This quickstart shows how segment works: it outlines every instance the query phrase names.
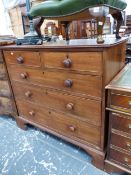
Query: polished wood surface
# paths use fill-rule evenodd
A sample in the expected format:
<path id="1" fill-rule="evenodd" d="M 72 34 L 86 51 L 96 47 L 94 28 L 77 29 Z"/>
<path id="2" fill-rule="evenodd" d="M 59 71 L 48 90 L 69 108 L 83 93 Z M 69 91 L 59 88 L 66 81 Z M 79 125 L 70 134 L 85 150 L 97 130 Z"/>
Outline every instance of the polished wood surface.
<path id="1" fill-rule="evenodd" d="M 100 128 L 98 128 L 76 119 L 67 115 L 65 115 L 61 113 L 57 113 L 56 111 L 42 107 L 34 105 L 31 103 L 25 103 L 27 102 L 22 103 L 18 101 L 17 102 L 19 113 L 22 117 L 23 116 L 29 120 L 30 120 L 36 123 L 49 128 L 69 137 L 73 137 L 78 138 L 81 140 L 86 141 L 89 143 L 99 146 L 100 144 Z"/>
<path id="2" fill-rule="evenodd" d="M 102 78 L 98 76 L 84 75 L 68 72 L 63 72 L 46 70 L 32 69 L 27 68 L 23 67 L 16 66 L 10 65 L 12 66 L 9 66 L 10 75 L 12 80 L 19 81 L 25 83 L 29 83 L 43 85 L 43 86 L 62 90 L 71 92 L 73 93 L 87 95 L 100 98 L 101 96 L 101 86 Z"/>
<path id="3" fill-rule="evenodd" d="M 106 164 L 105 168 L 110 172 L 114 171 L 115 172 L 120 172 L 118 171 L 125 172 L 131 174 L 131 103 L 130 105 L 131 99 L 131 95 L 130 97 L 131 91 L 131 75 L 130 77 L 131 69 L 131 64 L 130 64 L 126 66 L 125 66 L 123 70 L 112 80 L 106 88 L 108 89 L 108 101 L 107 108 L 110 112 L 109 113 L 109 130 L 108 147 Z"/>
<path id="4" fill-rule="evenodd" d="M 100 52 L 77 52 L 73 53 L 69 52 L 66 53 L 62 52 L 63 53 L 57 52 L 53 53 L 53 52 L 48 53 L 46 52 L 42 52 L 40 53 L 41 55 L 42 61 L 45 67 L 48 68 L 52 68 L 68 70 L 82 71 L 91 72 L 93 75 L 93 73 L 97 75 L 101 75 L 102 71 L 102 53 Z M 95 57 L 95 61 L 94 59 Z"/>
<path id="5" fill-rule="evenodd" d="M 90 99 L 86 98 L 83 98 L 68 94 L 69 93 L 63 93 L 45 88 L 32 85 L 32 86 L 26 84 L 15 82 L 13 84 L 14 89 L 14 93 L 17 100 L 19 100 L 23 99 L 29 102 L 36 103 L 34 104 L 38 104 L 41 106 L 46 106 L 47 108 L 51 108 L 55 110 L 57 110 L 61 112 L 65 112 L 68 115 L 73 115 L 77 118 L 79 118 L 84 121 L 86 121 L 93 124 L 97 126 L 101 126 L 101 101 L 97 100 Z M 93 109 L 93 113 L 92 115 L 92 111 Z M 85 109 L 89 108 L 88 109 L 88 110 Z"/>
<path id="6" fill-rule="evenodd" d="M 64 41 L 60 42 L 54 42 L 46 43 L 41 46 L 12 46 L 4 47 L 3 50 L 5 60 L 9 74 L 13 90 L 18 111 L 18 116 L 16 119 L 18 126 L 24 129 L 27 122 L 42 129 L 65 139 L 81 147 L 89 153 L 92 157 L 92 163 L 97 167 L 104 170 L 104 160 L 105 156 L 106 134 L 105 129 L 107 121 L 105 115 L 105 85 L 121 70 L 124 65 L 124 54 L 119 55 L 119 50 L 125 48 L 126 43 L 126 39 L 123 38 L 117 41 L 113 39 L 109 40 L 105 40 L 105 44 L 96 45 L 96 40 L 71 40 L 68 44 Z M 115 65 L 114 70 L 112 73 L 112 65 Z M 36 64 L 36 54 L 39 61 Z M 12 51 L 15 56 L 10 55 Z"/>
<path id="7" fill-rule="evenodd" d="M 7 63 L 12 64 L 19 64 L 28 66 L 32 66 L 39 67 L 41 66 L 40 57 L 38 52 L 31 52 L 27 51 L 29 52 L 21 51 L 5 51 L 4 54 L 7 59 L 8 59 Z"/>

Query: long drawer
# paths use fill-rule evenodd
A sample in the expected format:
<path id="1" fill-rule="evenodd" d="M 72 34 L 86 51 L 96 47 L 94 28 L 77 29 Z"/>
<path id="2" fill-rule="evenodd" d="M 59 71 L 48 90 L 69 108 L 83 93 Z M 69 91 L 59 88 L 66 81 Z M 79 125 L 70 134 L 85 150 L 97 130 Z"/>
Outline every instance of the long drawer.
<path id="1" fill-rule="evenodd" d="M 114 149 L 110 149 L 109 159 L 110 159 L 120 164 L 124 165 L 124 166 L 129 168 L 130 170 L 131 168 L 131 154 L 128 154 L 124 152 L 122 152 L 118 150 Z"/>
<path id="2" fill-rule="evenodd" d="M 64 90 L 80 94 L 86 94 L 92 96 L 98 97 L 100 98 L 102 93 L 101 89 L 102 83 L 102 77 L 98 76 L 88 75 L 84 75 L 73 73 L 61 71 L 52 71 L 44 70 L 44 71 L 37 69 L 36 70 L 27 68 L 23 68 L 20 66 L 9 66 L 10 73 L 12 81 L 13 80 L 15 80 L 23 82 L 29 82 L 35 84 L 39 84 L 49 87 L 57 89 Z"/>
<path id="3" fill-rule="evenodd" d="M 130 138 L 126 136 L 120 135 L 115 133 L 111 133 L 111 144 L 118 147 L 130 152 L 131 152 L 131 138 Z"/>
<path id="4" fill-rule="evenodd" d="M 14 91 L 16 99 L 20 99 L 29 100 L 27 101 L 33 102 L 42 106 L 46 106 L 50 108 L 51 108 L 77 116 L 78 116 L 82 119 L 95 125 L 100 126 L 101 124 L 101 101 L 94 100 L 82 98 L 75 96 L 63 93 L 56 91 L 52 91 L 48 89 L 42 88 L 41 88 L 38 86 L 30 86 L 26 84 L 15 82 L 14 81 L 13 86 Z M 93 114 L 92 112 L 93 110 Z"/>
<path id="5" fill-rule="evenodd" d="M 40 57 L 39 52 L 25 51 L 4 51 L 4 54 L 6 61 L 7 64 L 18 64 L 26 66 L 40 67 L 41 65 L 41 61 Z"/>
<path id="6" fill-rule="evenodd" d="M 130 115 L 126 115 L 113 112 L 111 113 L 112 119 L 112 128 L 115 129 L 119 130 L 120 131 L 126 132 L 130 134 L 131 134 L 131 116 Z"/>
<path id="7" fill-rule="evenodd" d="M 102 53 L 100 52 L 75 52 L 69 53 L 71 52 L 42 52 L 40 53 L 42 60 L 42 61 L 45 67 L 48 68 L 64 69 L 67 70 L 83 71 L 87 71 L 95 74 L 98 75 L 102 74 Z"/>
<path id="8" fill-rule="evenodd" d="M 64 115 L 60 113 L 54 112 L 56 111 L 51 110 L 38 106 L 28 103 L 24 101 L 17 100 L 17 105 L 19 113 L 20 116 L 24 116 L 24 118 L 35 123 L 39 124 L 40 126 L 47 127 L 52 130 L 56 131 L 61 134 L 70 137 L 68 138 L 72 138 L 72 137 L 77 139 L 77 138 L 86 142 L 88 142 L 97 146 L 100 146 L 100 129 L 99 127 L 95 127 L 91 125 L 84 122 L 78 120 L 72 117 L 72 118 L 67 115 Z"/>

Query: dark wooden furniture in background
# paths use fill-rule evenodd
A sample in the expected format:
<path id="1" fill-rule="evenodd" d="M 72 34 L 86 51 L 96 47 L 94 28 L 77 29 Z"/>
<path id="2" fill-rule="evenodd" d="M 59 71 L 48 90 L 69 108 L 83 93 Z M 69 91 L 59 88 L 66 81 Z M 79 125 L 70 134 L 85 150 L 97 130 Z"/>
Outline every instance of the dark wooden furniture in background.
<path id="1" fill-rule="evenodd" d="M 89 38 L 96 38 L 97 36 L 97 21 L 95 19 L 91 19 L 89 20 L 84 20 L 72 21 L 70 24 L 70 39 L 74 39 Z M 110 34 L 111 34 L 111 26 L 110 17 L 106 17 L 106 19 L 103 31 L 103 35 Z M 60 32 L 63 36 L 65 39 L 65 33 L 63 25 L 62 25 L 59 23 Z"/>
<path id="2" fill-rule="evenodd" d="M 114 171 L 122 171 L 127 172 L 131 175 L 131 64 L 128 64 L 113 80 L 106 88 L 107 90 L 108 88 L 108 105 L 107 109 L 109 112 L 109 129 L 108 148 L 106 164 L 106 168 L 109 172 Z"/>
<path id="3" fill-rule="evenodd" d="M 18 115 L 16 118 L 17 124 L 24 129 L 27 123 L 29 123 L 64 139 L 83 148 L 86 151 L 93 157 L 92 161 L 95 166 L 101 169 L 104 169 L 105 150 L 106 143 L 105 138 L 107 137 L 105 130 L 106 126 L 105 107 L 105 87 L 110 81 L 123 67 L 125 63 L 125 57 L 126 39 L 121 39 L 117 41 L 115 38 L 105 40 L 105 44 L 96 44 L 96 39 L 80 40 L 71 40 L 69 44 L 64 41 L 44 44 L 40 46 L 12 46 L 6 46 L 2 48 L 13 90 L 18 111 Z"/>
<path id="4" fill-rule="evenodd" d="M 16 116 L 16 110 L 13 98 L 13 94 L 10 92 L 12 92 L 10 87 L 10 83 L 9 81 L 7 72 L 6 67 L 4 63 L 2 51 L 0 51 L 0 115 L 7 115 Z"/>
<path id="5" fill-rule="evenodd" d="M 125 33 L 130 34 L 131 34 L 131 15 L 127 15 L 126 18 L 126 25 L 128 28 L 127 27 L 127 32 Z"/>
<path id="6" fill-rule="evenodd" d="M 130 40 L 127 44 L 126 51 L 126 63 L 130 63 L 131 61 L 131 42 Z"/>

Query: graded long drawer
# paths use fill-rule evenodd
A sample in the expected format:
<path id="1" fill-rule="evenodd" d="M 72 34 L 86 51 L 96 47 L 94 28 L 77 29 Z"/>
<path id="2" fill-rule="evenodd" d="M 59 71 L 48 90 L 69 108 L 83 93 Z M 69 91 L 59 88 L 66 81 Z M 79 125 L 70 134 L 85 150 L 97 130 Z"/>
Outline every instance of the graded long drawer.
<path id="1" fill-rule="evenodd" d="M 56 131 L 61 134 L 70 137 L 68 138 L 72 138 L 72 137 L 77 139 L 77 138 L 81 140 L 81 142 L 83 141 L 88 142 L 97 146 L 100 146 L 100 128 L 98 127 L 94 127 L 94 126 L 78 120 L 72 117 L 72 118 L 67 116 L 60 113 L 56 113 L 55 111 L 51 110 L 38 106 L 28 103 L 24 101 L 23 102 L 19 100 L 17 100 L 17 105 L 19 113 L 20 116 L 24 116 L 24 118 L 37 124 L 39 124 L 39 125 L 50 129 Z"/>
<path id="2" fill-rule="evenodd" d="M 111 144 L 118 147 L 130 152 L 131 152 L 131 138 L 130 138 L 126 136 L 120 135 L 113 133 L 111 133 Z"/>
<path id="3" fill-rule="evenodd" d="M 86 94 L 90 96 L 101 97 L 102 90 L 102 77 L 98 76 L 88 75 L 84 75 L 67 72 L 60 71 L 48 71 L 46 70 L 44 71 L 37 69 L 36 70 L 27 68 L 23 68 L 20 66 L 11 66 L 10 65 L 9 70 L 11 77 L 12 80 L 16 80 L 18 81 L 36 84 L 44 85 L 44 86 L 62 90 L 70 91 L 72 93 Z"/>
<path id="4" fill-rule="evenodd" d="M 101 101 L 88 99 L 82 98 L 75 96 L 67 94 L 61 92 L 53 91 L 43 88 L 38 87 L 40 86 L 33 86 L 21 83 L 15 82 L 14 81 L 13 86 L 15 97 L 19 100 L 24 99 L 39 105 L 44 106 L 58 110 L 67 114 L 71 114 L 77 116 L 86 121 L 95 125 L 100 126 L 101 124 Z"/>
<path id="5" fill-rule="evenodd" d="M 113 112 L 112 111 L 111 117 L 112 115 L 112 128 L 115 129 L 125 132 L 130 133 L 131 135 L 131 116 L 117 113 Z"/>
<path id="6" fill-rule="evenodd" d="M 67 70 L 83 71 L 87 71 L 95 74 L 98 75 L 102 74 L 102 53 L 100 52 L 75 52 L 69 53 L 71 52 L 64 53 L 66 52 L 42 52 L 40 53 L 42 60 L 42 61 L 45 67 L 48 68 L 64 69 Z"/>
<path id="7" fill-rule="evenodd" d="M 41 66 L 41 62 L 39 52 L 25 51 L 4 51 L 4 56 L 6 60 L 6 63 L 9 64 L 16 64 L 28 66 L 39 67 Z"/>

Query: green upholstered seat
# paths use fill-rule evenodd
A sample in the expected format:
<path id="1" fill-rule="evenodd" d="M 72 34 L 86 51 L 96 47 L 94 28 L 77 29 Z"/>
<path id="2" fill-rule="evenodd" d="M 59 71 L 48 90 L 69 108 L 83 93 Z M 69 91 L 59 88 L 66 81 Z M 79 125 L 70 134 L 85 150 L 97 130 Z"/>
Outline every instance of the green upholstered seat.
<path id="1" fill-rule="evenodd" d="M 86 10 L 91 7 L 105 5 L 110 7 L 110 9 L 116 9 L 119 11 L 123 10 L 125 9 L 127 5 L 125 0 L 47 0 L 49 1 L 45 1 L 31 8 L 29 15 L 33 17 L 38 17 L 42 16 L 46 18 L 56 18 L 68 16 L 76 14 Z"/>

